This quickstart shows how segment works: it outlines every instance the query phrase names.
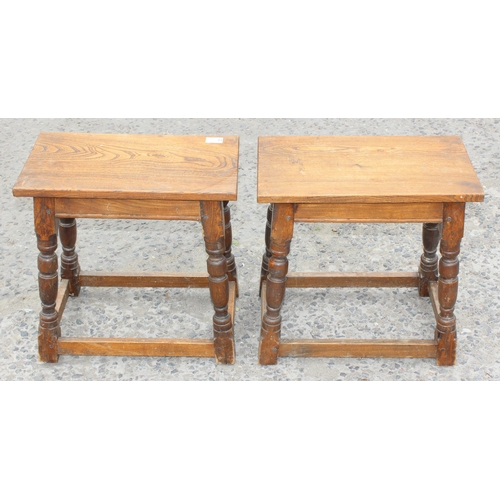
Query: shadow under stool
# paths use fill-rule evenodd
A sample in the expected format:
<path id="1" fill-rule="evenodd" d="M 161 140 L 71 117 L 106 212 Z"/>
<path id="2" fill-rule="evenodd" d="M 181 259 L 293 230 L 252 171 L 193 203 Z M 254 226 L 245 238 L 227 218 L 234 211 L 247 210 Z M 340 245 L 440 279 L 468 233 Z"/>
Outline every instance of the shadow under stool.
<path id="1" fill-rule="evenodd" d="M 457 297 L 460 243 L 463 236 L 466 202 L 483 202 L 484 193 L 461 139 L 455 136 L 380 137 L 374 136 L 282 136 L 259 138 L 258 155 L 258 203 L 269 203 L 266 232 L 266 250 L 263 257 L 261 277 L 262 320 L 258 362 L 265 365 L 277 363 L 278 356 L 436 358 L 438 365 L 454 365 L 456 355 L 456 323 L 454 308 Z M 286 287 L 416 287 L 420 296 L 429 296 L 436 320 L 435 338 L 427 340 L 389 340 L 331 339 L 319 340 L 281 339 L 281 311 Z M 423 251 L 418 272 L 366 273 L 288 273 L 288 257 L 295 222 L 318 223 L 423 223 Z M 441 256 L 438 262 L 437 250 L 439 242 Z"/>
<path id="2" fill-rule="evenodd" d="M 234 364 L 235 354 L 233 329 L 235 299 L 238 293 L 235 261 L 231 251 L 231 231 L 229 202 L 237 198 L 238 137 L 172 136 L 148 135 L 59 133 L 41 133 L 13 189 L 13 195 L 20 197 L 33 197 L 35 225 L 38 247 L 39 290 L 42 306 L 40 315 L 38 343 L 40 361 L 57 362 L 60 355 L 171 356 L 215 357 L 218 363 Z M 82 286 L 112 287 L 208 287 L 215 311 L 213 318 L 213 339 L 122 338 L 61 337 L 60 321 L 69 295 L 77 297 Z M 201 221 L 206 250 L 208 274 L 162 273 L 137 274 L 81 272 L 76 251 L 76 218 L 174 220 Z M 61 267 L 61 281 L 59 284 L 57 250 L 58 232 L 62 244 Z"/>

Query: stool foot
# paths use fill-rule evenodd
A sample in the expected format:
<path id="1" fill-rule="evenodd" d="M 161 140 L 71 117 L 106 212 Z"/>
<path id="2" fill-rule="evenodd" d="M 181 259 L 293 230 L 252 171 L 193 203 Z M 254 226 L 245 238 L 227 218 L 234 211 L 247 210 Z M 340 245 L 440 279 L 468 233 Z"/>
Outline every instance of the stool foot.
<path id="1" fill-rule="evenodd" d="M 438 366 L 454 366 L 456 359 L 456 344 L 457 346 L 456 332 L 453 332 L 449 334 L 442 334 L 438 341 L 437 352 L 437 359 L 436 361 Z"/>
<path id="2" fill-rule="evenodd" d="M 280 340 L 280 332 L 275 329 L 270 329 L 267 324 L 266 327 L 262 326 L 260 343 L 259 344 L 259 364 L 264 365 L 276 365 L 278 360 Z"/>

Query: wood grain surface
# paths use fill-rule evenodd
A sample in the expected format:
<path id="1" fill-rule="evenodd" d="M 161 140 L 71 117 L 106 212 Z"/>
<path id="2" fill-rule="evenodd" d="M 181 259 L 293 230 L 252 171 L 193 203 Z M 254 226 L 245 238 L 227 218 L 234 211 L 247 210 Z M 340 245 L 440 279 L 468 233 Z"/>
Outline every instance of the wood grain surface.
<path id="1" fill-rule="evenodd" d="M 339 203 L 334 204 L 324 203 L 304 203 L 296 205 L 295 222 L 316 222 L 337 223 L 342 222 L 353 223 L 360 222 L 364 223 L 379 222 L 439 222 L 442 220 L 443 208 L 443 203 L 373 203 L 369 204 Z"/>
<path id="2" fill-rule="evenodd" d="M 387 272 L 383 273 L 371 272 L 345 273 L 347 272 L 294 272 L 287 274 L 286 286 L 289 288 L 306 288 L 329 287 L 418 287 L 419 279 L 418 273 L 414 272 Z"/>
<path id="3" fill-rule="evenodd" d="M 235 200 L 237 193 L 237 174 L 239 141 L 237 136 L 223 136 L 223 143 L 206 143 L 207 136 L 134 135 L 124 134 L 41 133 L 37 140 L 13 190 L 14 196 L 81 198 L 161 199 L 180 200 Z"/>
<path id="4" fill-rule="evenodd" d="M 58 287 L 58 291 L 56 299 L 56 303 L 55 308 L 58 313 L 59 320 L 61 320 L 63 313 L 65 309 L 69 294 L 70 283 L 68 279 L 62 279 Z"/>
<path id="5" fill-rule="evenodd" d="M 200 220 L 199 201 L 193 201 L 149 200 L 143 200 L 98 199 L 90 198 L 85 199 L 75 198 L 56 198 L 55 203 L 56 217 L 63 218 L 73 217 L 80 218 L 111 219 L 142 219 L 165 220 L 185 220 L 196 221 Z"/>
<path id="6" fill-rule="evenodd" d="M 471 163 L 461 138 L 457 136 L 410 136 L 406 137 L 388 136 L 269 136 L 259 137 L 258 156 L 258 203 L 362 203 L 454 202 L 484 201 L 484 192 Z"/>
<path id="7" fill-rule="evenodd" d="M 82 272 L 79 277 L 81 286 L 102 287 L 144 287 L 189 288 L 209 288 L 208 273 L 163 273 L 141 272 L 143 273 L 95 272 Z"/>
<path id="8" fill-rule="evenodd" d="M 59 355 L 94 356 L 183 356 L 206 357 L 214 357 L 214 343 L 212 340 L 198 339 L 181 339 L 105 338 L 61 337 L 56 348 Z"/>
<path id="9" fill-rule="evenodd" d="M 368 358 L 372 357 L 419 358 L 436 358 L 437 342 L 433 340 L 385 340 L 337 339 L 324 339 L 308 340 L 282 340 L 279 346 L 279 356 L 284 357 L 351 357 Z"/>

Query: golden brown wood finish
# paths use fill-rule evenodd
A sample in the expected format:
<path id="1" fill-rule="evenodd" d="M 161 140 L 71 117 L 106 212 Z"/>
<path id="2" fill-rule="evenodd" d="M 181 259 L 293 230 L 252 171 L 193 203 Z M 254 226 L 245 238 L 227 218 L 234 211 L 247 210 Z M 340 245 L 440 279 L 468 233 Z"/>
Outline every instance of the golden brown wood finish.
<path id="1" fill-rule="evenodd" d="M 189 274 L 183 273 L 119 273 L 94 272 L 90 273 L 80 273 L 80 282 L 81 286 L 103 287 L 150 287 L 183 288 L 188 287 L 197 288 L 206 288 L 209 286 L 208 273 L 193 273 Z"/>
<path id="2" fill-rule="evenodd" d="M 401 203 L 379 204 L 375 203 L 369 204 L 345 204 L 341 203 L 331 204 L 325 203 L 307 204 L 296 204 L 295 222 L 353 223 L 358 222 L 366 223 L 391 222 L 397 223 L 408 222 L 440 222 L 442 219 L 443 207 L 443 203 Z"/>
<path id="3" fill-rule="evenodd" d="M 440 308 L 439 304 L 438 291 L 438 282 L 436 281 L 431 281 L 433 282 L 429 282 L 428 287 L 429 296 L 431 300 L 431 303 L 436 321 L 437 322 L 438 320 Z M 437 340 L 437 330 L 436 333 L 435 337 Z"/>
<path id="4" fill-rule="evenodd" d="M 331 340 L 284 340 L 280 343 L 279 350 L 279 356 L 300 357 L 304 356 L 313 357 L 357 357 L 361 358 L 380 357 L 415 358 L 435 358 L 437 348 L 436 341 L 430 340 L 381 340 L 333 339 Z"/>
<path id="5" fill-rule="evenodd" d="M 287 275 L 286 253 L 293 230 L 282 216 L 278 228 L 273 215 L 272 231 L 281 236 L 279 258 L 284 262 L 272 273 L 267 271 L 267 261 L 272 261 L 266 228 L 266 247 L 261 272 L 265 294 L 262 298 L 262 334 L 259 361 L 264 364 L 275 364 L 278 356 L 432 357 L 437 358 L 438 365 L 452 365 L 455 361 L 456 339 L 456 321 L 453 312 L 457 294 L 458 257 L 463 229 L 465 201 L 483 201 L 484 193 L 460 137 L 301 137 L 259 137 L 258 182 L 258 202 L 272 203 L 274 208 L 295 206 L 295 214 L 289 217 L 297 222 L 423 222 L 423 251 L 418 273 L 291 273 Z M 418 287 L 420 297 L 429 295 L 437 325 L 434 340 L 416 341 L 323 340 L 298 340 L 280 341 L 281 318 L 280 313 L 286 282 L 287 287 L 342 287 L 361 286 Z M 442 223 L 443 229 L 438 283 L 436 251 Z M 270 317 L 274 322 L 268 332 Z"/>
<path id="6" fill-rule="evenodd" d="M 199 202 L 191 201 L 149 200 L 128 200 L 65 198 L 59 198 L 55 200 L 56 208 L 56 217 L 65 218 L 70 217 L 85 218 L 108 219 L 141 219 L 164 220 L 181 220 L 196 221 L 200 220 Z"/>
<path id="7" fill-rule="evenodd" d="M 483 201 L 484 193 L 460 137 L 430 136 L 409 137 L 351 136 L 276 136 L 278 137 L 259 137 L 258 160 L 258 203 L 410 203 Z"/>
<path id="8" fill-rule="evenodd" d="M 224 136 L 222 144 L 206 143 L 206 136 L 189 136 L 61 133 L 41 133 L 38 138 L 13 190 L 15 196 L 71 198 L 137 199 L 156 200 L 236 200 L 237 186 L 238 136 Z"/>
<path id="9" fill-rule="evenodd" d="M 58 314 L 60 322 L 70 293 L 70 282 L 66 279 L 62 279 L 59 285 L 58 289 L 58 293 L 56 299 L 56 303 L 55 308 Z"/>
<path id="10" fill-rule="evenodd" d="M 38 259 L 40 296 L 42 303 L 39 331 L 39 352 L 41 361 L 57 362 L 59 354 L 87 355 L 210 356 L 222 363 L 234 363 L 233 323 L 237 288 L 236 267 L 231 250 L 232 234 L 228 201 L 237 199 L 238 137 L 223 137 L 221 143 L 206 141 L 206 136 L 166 136 L 41 133 L 13 189 L 14 196 L 34 196 L 35 226 L 40 254 Z M 78 296 L 80 286 L 209 287 L 215 310 L 214 321 L 214 340 L 152 339 L 96 339 L 60 338 L 60 321 L 69 295 Z M 209 274 L 154 273 L 140 274 L 106 273 L 80 273 L 76 249 L 76 217 L 170 220 L 201 220 L 207 249 Z M 58 226 L 62 245 L 61 274 L 63 279 L 59 288 L 56 250 Z M 231 284 L 226 273 L 228 263 Z"/>
<path id="11" fill-rule="evenodd" d="M 229 290 L 228 309 L 228 313 L 231 319 L 231 323 L 233 326 L 233 332 L 234 330 L 234 321 L 235 305 L 237 296 L 236 291 L 236 284 L 234 281 L 230 281 L 229 284 Z"/>
<path id="12" fill-rule="evenodd" d="M 325 287 L 417 287 L 419 282 L 418 273 L 406 272 L 378 273 L 371 272 L 361 273 L 337 273 L 333 272 L 323 273 L 307 273 L 295 272 L 293 273 L 288 273 L 287 278 L 286 286 L 292 288 Z"/>
<path id="13" fill-rule="evenodd" d="M 62 355 L 93 356 L 183 356 L 208 357 L 214 357 L 214 344 L 212 340 L 196 339 L 151 339 L 129 338 L 97 338 L 63 337 L 59 339 L 58 348 L 58 354 Z"/>

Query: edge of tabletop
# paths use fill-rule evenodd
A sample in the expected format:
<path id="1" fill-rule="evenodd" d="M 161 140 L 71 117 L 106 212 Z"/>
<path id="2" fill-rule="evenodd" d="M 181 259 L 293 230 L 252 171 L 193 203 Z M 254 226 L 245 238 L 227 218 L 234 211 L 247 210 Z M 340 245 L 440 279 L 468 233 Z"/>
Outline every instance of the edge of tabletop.
<path id="1" fill-rule="evenodd" d="M 339 203 L 352 204 L 411 203 L 445 203 L 449 202 L 454 203 L 483 202 L 485 195 L 484 190 L 475 170 L 461 136 L 456 135 L 407 136 L 365 136 L 361 135 L 351 136 L 311 135 L 281 135 L 275 136 L 267 135 L 265 136 L 258 136 L 257 159 L 257 203 L 308 204 L 316 204 L 320 203 L 331 204 Z M 259 192 L 261 169 L 259 168 L 260 162 L 261 139 L 265 140 L 281 138 L 290 138 L 292 137 L 296 138 L 333 137 L 381 137 L 400 138 L 423 137 L 458 138 L 461 142 L 470 164 L 477 178 L 479 190 L 472 193 L 452 194 L 436 194 L 424 196 L 386 196 L 360 195 L 352 196 L 332 195 L 310 196 L 305 197 L 295 196 L 274 196 Z"/>
<path id="2" fill-rule="evenodd" d="M 355 196 L 351 197 L 341 196 L 319 196 L 297 197 L 272 196 L 264 194 L 257 196 L 257 202 L 269 204 L 350 204 L 417 204 L 440 203 L 459 203 L 480 202 L 484 202 L 484 194 L 478 194 L 459 196 L 446 196 L 442 195 L 416 196 L 412 197 L 408 196 L 394 197 L 396 196 Z"/>
<path id="3" fill-rule="evenodd" d="M 131 200 L 186 201 L 237 201 L 237 186 L 235 191 L 230 193 L 201 193 L 197 194 L 193 193 L 188 194 L 176 193 L 154 192 L 150 191 L 144 192 L 134 192 L 132 196 L 130 192 L 105 191 L 101 192 L 95 191 L 82 193 L 77 191 L 70 191 L 66 192 L 60 191 L 37 190 L 17 188 L 15 186 L 12 190 L 13 196 L 17 197 L 36 198 L 78 199 L 104 199 Z"/>
<path id="4" fill-rule="evenodd" d="M 130 191 L 106 190 L 92 189 L 84 192 L 77 190 L 43 189 L 22 186 L 24 166 L 28 163 L 33 150 L 40 137 L 47 135 L 67 134 L 76 135 L 97 135 L 118 136 L 131 135 L 136 136 L 149 135 L 154 136 L 162 134 L 112 134 L 61 132 L 40 132 L 30 151 L 29 155 L 12 189 L 12 193 L 14 197 L 48 198 L 103 199 L 118 199 L 151 200 L 194 201 L 236 201 L 238 193 L 239 155 L 240 137 L 237 135 L 226 135 L 220 136 L 234 138 L 236 141 L 236 158 L 235 181 L 235 189 L 229 193 L 225 192 L 211 193 L 170 193 L 163 190 L 156 192 L 150 190 L 141 192 L 141 191 L 134 192 L 132 197 Z M 211 137 L 211 135 L 190 134 L 185 137 Z M 173 137 L 182 137 L 182 134 L 172 134 Z"/>

